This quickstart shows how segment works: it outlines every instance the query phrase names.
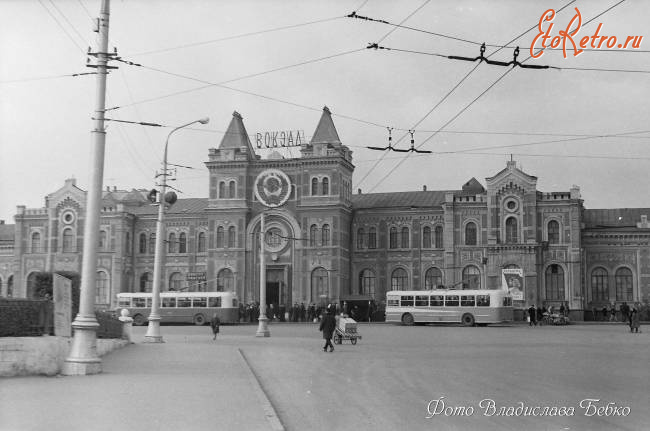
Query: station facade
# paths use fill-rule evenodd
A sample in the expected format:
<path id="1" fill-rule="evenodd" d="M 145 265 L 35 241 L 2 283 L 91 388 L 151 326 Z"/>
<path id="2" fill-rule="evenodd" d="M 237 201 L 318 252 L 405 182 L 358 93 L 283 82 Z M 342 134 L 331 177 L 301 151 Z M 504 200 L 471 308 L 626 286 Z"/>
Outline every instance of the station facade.
<path id="1" fill-rule="evenodd" d="M 430 290 L 438 287 L 492 289 L 502 288 L 504 268 L 521 274 L 521 293 L 514 305 L 523 308 L 532 304 L 570 307 L 574 318 L 581 318 L 584 310 L 600 309 L 605 305 L 641 302 L 650 300 L 650 208 L 586 210 L 577 185 L 566 191 L 543 192 L 537 189 L 537 178 L 520 170 L 513 160 L 483 184 L 472 177 L 457 190 L 425 190 L 388 193 L 352 193 L 353 153 L 341 142 L 329 110 L 325 108 L 310 142 L 300 146 L 300 157 L 285 158 L 276 152 L 263 159 L 255 153 L 241 116 L 236 111 L 218 148 L 208 150 L 209 194 L 206 198 L 180 199 L 166 210 L 166 256 L 161 290 L 214 291 L 235 291 L 243 302 L 259 301 L 261 224 L 264 217 L 267 302 L 286 305 L 348 301 L 355 304 L 382 303 L 388 290 Z M 86 194 L 71 178 L 58 190 L 46 196 L 43 208 L 16 207 L 15 224 L 0 224 L 0 296 L 34 297 L 35 274 L 44 271 L 63 271 L 80 273 Z M 118 292 L 150 291 L 153 275 L 157 206 L 148 201 L 148 189 L 117 190 L 109 188 L 103 193 L 95 300 L 97 308 L 114 308 Z M 286 193 L 281 206 L 270 206 L 264 198 Z"/>

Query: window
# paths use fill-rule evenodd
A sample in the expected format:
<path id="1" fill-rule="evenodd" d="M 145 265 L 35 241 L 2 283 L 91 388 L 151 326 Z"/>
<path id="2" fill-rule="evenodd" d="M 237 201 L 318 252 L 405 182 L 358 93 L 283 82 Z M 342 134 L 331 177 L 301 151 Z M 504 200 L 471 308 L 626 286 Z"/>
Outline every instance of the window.
<path id="1" fill-rule="evenodd" d="M 229 184 L 229 197 L 232 198 L 236 198 L 236 186 L 235 181 L 230 181 Z"/>
<path id="2" fill-rule="evenodd" d="M 461 295 L 460 304 L 462 306 L 470 307 L 474 307 L 475 305 L 475 296 L 473 295 Z"/>
<path id="3" fill-rule="evenodd" d="M 401 248 L 409 248 L 410 241 L 409 238 L 409 228 L 404 226 L 401 230 Z"/>
<path id="4" fill-rule="evenodd" d="M 109 302 L 108 299 L 108 276 L 106 272 L 102 271 L 98 271 L 96 275 L 95 303 L 96 304 L 105 304 Z"/>
<path id="5" fill-rule="evenodd" d="M 221 181 L 219 184 L 219 198 L 222 199 L 227 197 L 226 194 L 225 182 Z"/>
<path id="6" fill-rule="evenodd" d="M 224 291 L 234 291 L 234 279 L 232 271 L 227 268 L 225 268 L 218 272 L 217 279 L 217 291 L 223 292 Z"/>
<path id="7" fill-rule="evenodd" d="M 224 230 L 223 226 L 219 226 L 217 229 L 216 242 L 216 248 L 223 248 L 224 246 Z"/>
<path id="8" fill-rule="evenodd" d="M 329 246 L 330 244 L 330 228 L 328 224 L 324 224 L 322 227 L 321 236 L 322 242 L 322 246 Z"/>
<path id="9" fill-rule="evenodd" d="M 186 233 L 182 232 L 179 236 L 179 253 L 187 253 L 187 238 Z"/>
<path id="10" fill-rule="evenodd" d="M 470 222 L 466 224 L 465 229 L 465 245 L 477 245 L 477 228 L 475 223 L 474 222 Z"/>
<path id="11" fill-rule="evenodd" d="M 443 284 L 442 275 L 440 269 L 433 267 L 427 270 L 425 274 L 425 290 L 432 290 L 438 288 L 436 287 Z"/>
<path id="12" fill-rule="evenodd" d="M 556 264 L 552 264 L 547 268 L 545 273 L 546 277 L 546 300 L 565 300 L 564 289 L 564 272 L 561 266 Z"/>
<path id="13" fill-rule="evenodd" d="M 183 278 L 180 272 L 175 272 L 171 274 L 169 281 L 169 286 L 168 290 L 171 291 L 180 291 L 182 287 L 181 288 L 181 284 L 183 280 Z"/>
<path id="14" fill-rule="evenodd" d="M 73 252 L 74 250 L 74 238 L 73 233 L 71 228 L 67 228 L 63 230 L 62 241 L 62 252 Z"/>
<path id="15" fill-rule="evenodd" d="M 606 270 L 602 267 L 598 267 L 593 270 L 591 274 L 591 283 L 592 301 L 604 301 L 608 300 L 608 274 Z"/>
<path id="16" fill-rule="evenodd" d="M 215 307 L 220 308 L 222 303 L 222 298 L 220 297 L 209 297 L 208 300 L 208 307 Z"/>
<path id="17" fill-rule="evenodd" d="M 365 237 L 365 232 L 363 228 L 359 228 L 357 232 L 357 249 L 361 249 L 365 248 L 364 239 L 365 241 L 364 235 Z"/>
<path id="18" fill-rule="evenodd" d="M 198 234 L 197 247 L 197 252 L 202 253 L 206 251 L 206 237 L 205 232 L 201 232 Z"/>
<path id="19" fill-rule="evenodd" d="M 314 248 L 317 244 L 317 233 L 318 229 L 316 225 L 314 223 L 310 228 L 309 245 Z"/>
<path id="20" fill-rule="evenodd" d="M 551 220 L 548 224 L 548 243 L 551 244 L 558 244 L 559 242 L 559 231 L 560 233 L 559 223 L 555 220 Z"/>
<path id="21" fill-rule="evenodd" d="M 518 243 L 518 228 L 517 224 L 518 224 L 516 217 L 509 217 L 506 220 L 505 228 L 506 226 L 506 243 L 510 244 L 514 243 Z"/>
<path id="22" fill-rule="evenodd" d="M 476 300 L 477 300 L 477 304 L 475 304 L 479 307 L 489 307 L 490 305 L 490 296 L 488 295 L 477 295 Z"/>
<path id="23" fill-rule="evenodd" d="M 322 194 L 325 195 L 329 195 L 329 179 L 327 178 L 323 178 L 322 183 Z"/>
<path id="24" fill-rule="evenodd" d="M 377 247 L 376 232 L 376 228 L 372 227 L 369 229 L 367 245 L 369 249 L 376 249 Z"/>
<path id="25" fill-rule="evenodd" d="M 150 235 L 149 242 L 149 254 L 154 254 L 155 252 L 156 235 L 155 233 L 151 233 Z"/>
<path id="26" fill-rule="evenodd" d="M 430 298 L 430 306 L 436 306 L 440 307 L 444 305 L 444 296 L 442 295 L 432 295 Z"/>
<path id="27" fill-rule="evenodd" d="M 312 178 L 311 183 L 311 194 L 312 196 L 316 196 L 318 193 L 318 179 L 316 178 Z"/>
<path id="28" fill-rule="evenodd" d="M 7 284 L 7 297 L 12 297 L 13 295 L 13 275 L 11 275 L 8 277 Z"/>
<path id="29" fill-rule="evenodd" d="M 434 236 L 434 247 L 437 248 L 443 248 L 443 227 L 441 226 L 437 226 L 435 227 Z"/>
<path id="30" fill-rule="evenodd" d="M 41 237 L 39 232 L 35 232 L 32 234 L 31 241 L 31 252 L 33 253 L 37 253 L 41 252 Z"/>
<path id="31" fill-rule="evenodd" d="M 464 268 L 462 273 L 463 289 L 481 289 L 480 270 L 475 266 L 471 265 Z"/>
<path id="32" fill-rule="evenodd" d="M 390 228 L 389 241 L 389 249 L 393 249 L 397 248 L 397 229 L 396 227 L 392 227 Z"/>
<path id="33" fill-rule="evenodd" d="M 147 251 L 147 237 L 145 233 L 141 233 L 139 237 L 139 253 L 141 254 L 145 254 Z"/>
<path id="34" fill-rule="evenodd" d="M 141 275 L 140 280 L 140 292 L 147 293 L 151 292 L 152 290 L 152 277 L 150 272 L 146 272 Z"/>
<path id="35" fill-rule="evenodd" d="M 230 226 L 228 230 L 228 248 L 232 248 L 236 247 L 236 231 L 234 226 Z"/>
<path id="36" fill-rule="evenodd" d="M 195 307 L 206 307 L 207 303 L 207 298 L 205 297 L 194 297 L 192 301 L 192 306 Z"/>
<path id="37" fill-rule="evenodd" d="M 620 268 L 615 272 L 616 294 L 616 301 L 632 301 L 633 297 L 633 282 L 632 273 L 629 268 Z"/>
<path id="38" fill-rule="evenodd" d="M 432 246 L 431 229 L 428 225 L 423 228 L 422 241 L 422 247 L 425 248 L 431 248 Z"/>
<path id="39" fill-rule="evenodd" d="M 170 233 L 168 243 L 168 253 L 177 253 L 178 248 L 177 247 L 176 234 L 174 233 Z"/>
<path id="40" fill-rule="evenodd" d="M 129 255 L 132 253 L 132 249 L 131 238 L 130 232 L 126 232 L 125 239 L 125 244 L 126 254 Z"/>
<path id="41" fill-rule="evenodd" d="M 99 234 L 99 240 L 98 249 L 101 250 L 105 250 L 107 247 L 107 232 L 103 230 L 101 230 Z"/>
<path id="42" fill-rule="evenodd" d="M 428 295 L 425 295 L 421 296 L 415 296 L 415 306 L 418 307 L 418 306 L 423 307 L 428 307 L 429 305 L 429 297 Z"/>
<path id="43" fill-rule="evenodd" d="M 328 272 L 322 267 L 318 267 L 312 271 L 311 281 L 312 295 L 312 301 L 328 302 L 329 298 Z"/>
<path id="44" fill-rule="evenodd" d="M 368 295 L 374 298 L 375 292 L 375 287 L 376 279 L 375 275 L 373 271 L 369 269 L 365 269 L 360 273 L 359 278 L 359 295 Z"/>
<path id="45" fill-rule="evenodd" d="M 401 306 L 404 307 L 412 307 L 414 304 L 414 297 L 412 296 L 402 296 L 401 299 Z"/>
<path id="46" fill-rule="evenodd" d="M 406 271 L 402 268 L 397 268 L 392 272 L 391 277 L 391 290 L 408 290 L 408 276 Z"/>
<path id="47" fill-rule="evenodd" d="M 161 306 L 164 308 L 171 308 L 176 307 L 176 298 L 174 297 L 168 298 L 170 297 L 165 297 L 161 298 Z"/>
<path id="48" fill-rule="evenodd" d="M 457 295 L 447 295 L 445 299 L 445 306 L 458 306 L 459 304 L 459 296 Z"/>
<path id="49" fill-rule="evenodd" d="M 177 307 L 180 308 L 186 308 L 191 307 L 191 298 L 189 297 L 178 297 L 177 300 Z"/>
<path id="50" fill-rule="evenodd" d="M 280 247 L 282 243 L 282 231 L 277 227 L 273 227 L 266 230 L 266 243 L 271 249 L 276 249 Z"/>

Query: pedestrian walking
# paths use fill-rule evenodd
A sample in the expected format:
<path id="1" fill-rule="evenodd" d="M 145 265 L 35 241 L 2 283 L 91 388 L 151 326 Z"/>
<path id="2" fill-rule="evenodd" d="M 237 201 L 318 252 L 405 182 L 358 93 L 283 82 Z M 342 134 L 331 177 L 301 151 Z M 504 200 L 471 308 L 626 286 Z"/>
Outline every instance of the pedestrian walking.
<path id="1" fill-rule="evenodd" d="M 536 314 L 536 310 L 535 305 L 531 305 L 528 310 L 528 316 L 529 326 L 535 326 L 537 325 Z"/>
<path id="2" fill-rule="evenodd" d="M 214 313 L 210 323 L 212 329 L 213 335 L 213 340 L 216 340 L 217 334 L 219 333 L 220 329 L 220 320 L 216 313 Z"/>
<path id="3" fill-rule="evenodd" d="M 331 340 L 332 339 L 336 324 L 332 309 L 329 307 L 327 311 L 324 315 L 319 326 L 319 330 L 322 331 L 323 337 L 326 340 L 323 349 L 324 352 L 327 352 L 328 345 L 330 349 L 330 353 L 334 351 L 334 347 Z"/>
<path id="4" fill-rule="evenodd" d="M 640 318 L 639 313 L 636 307 L 636 306 L 632 308 L 632 310 L 630 314 L 630 331 L 638 333 L 639 332 L 640 324 Z"/>
<path id="5" fill-rule="evenodd" d="M 617 322 L 615 304 L 611 304 L 610 313 L 610 322 Z"/>

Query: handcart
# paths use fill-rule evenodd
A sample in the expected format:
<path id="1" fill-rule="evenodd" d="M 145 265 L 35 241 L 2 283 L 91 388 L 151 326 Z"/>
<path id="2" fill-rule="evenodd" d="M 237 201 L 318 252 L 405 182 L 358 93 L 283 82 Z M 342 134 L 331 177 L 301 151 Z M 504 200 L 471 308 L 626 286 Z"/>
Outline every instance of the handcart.
<path id="1" fill-rule="evenodd" d="M 357 323 L 353 318 L 340 317 L 338 320 L 334 335 L 334 344 L 342 344 L 343 340 L 349 340 L 351 344 L 356 345 L 358 339 L 363 337 L 357 333 Z"/>

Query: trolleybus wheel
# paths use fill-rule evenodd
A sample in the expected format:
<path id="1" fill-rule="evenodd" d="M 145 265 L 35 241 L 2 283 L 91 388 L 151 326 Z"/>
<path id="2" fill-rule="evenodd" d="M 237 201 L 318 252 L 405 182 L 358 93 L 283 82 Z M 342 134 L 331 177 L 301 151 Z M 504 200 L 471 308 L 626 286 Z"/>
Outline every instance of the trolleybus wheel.
<path id="1" fill-rule="evenodd" d="M 351 338 L 351 340 L 350 340 L 352 345 L 356 345 L 357 341 L 357 339 L 355 338 Z"/>
<path id="2" fill-rule="evenodd" d="M 205 318 L 202 314 L 198 314 L 194 316 L 194 324 L 198 326 L 201 326 L 205 324 Z"/>
<path id="3" fill-rule="evenodd" d="M 462 316 L 462 319 L 461 319 L 464 326 L 474 326 L 475 322 L 474 316 L 472 314 L 468 313 L 467 313 Z"/>
<path id="4" fill-rule="evenodd" d="M 402 323 L 405 325 L 409 325 L 407 326 L 413 325 L 414 321 L 414 320 L 413 316 L 409 313 L 405 313 L 402 317 Z"/>
<path id="5" fill-rule="evenodd" d="M 145 324 L 146 320 L 146 319 L 144 316 L 140 314 L 136 314 L 133 318 L 133 323 L 137 326 L 142 326 Z"/>

